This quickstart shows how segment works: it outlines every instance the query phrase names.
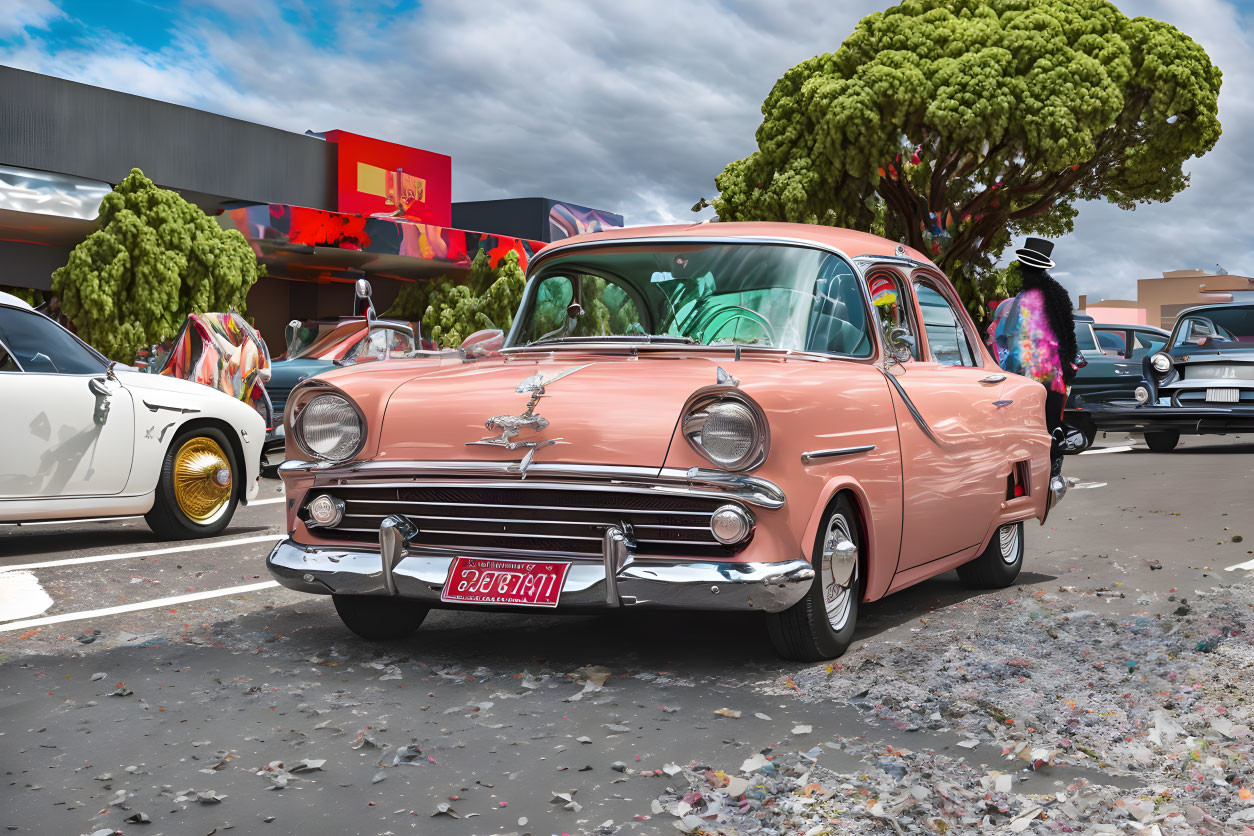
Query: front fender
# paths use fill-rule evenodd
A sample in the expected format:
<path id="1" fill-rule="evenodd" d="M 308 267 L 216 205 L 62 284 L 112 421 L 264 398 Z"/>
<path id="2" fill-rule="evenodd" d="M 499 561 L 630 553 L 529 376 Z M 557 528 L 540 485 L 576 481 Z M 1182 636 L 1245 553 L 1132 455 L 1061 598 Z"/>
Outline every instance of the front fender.
<path id="1" fill-rule="evenodd" d="M 897 566 L 901 541 L 901 519 L 899 513 L 889 520 L 875 517 L 870 510 L 873 506 L 866 490 L 856 479 L 846 473 L 827 479 L 810 512 L 801 543 L 802 553 L 812 564 L 819 528 L 830 506 L 839 493 L 846 492 L 852 496 L 859 518 L 859 525 L 863 540 L 862 547 L 864 582 L 862 600 L 871 601 L 882 597 L 888 590 Z"/>

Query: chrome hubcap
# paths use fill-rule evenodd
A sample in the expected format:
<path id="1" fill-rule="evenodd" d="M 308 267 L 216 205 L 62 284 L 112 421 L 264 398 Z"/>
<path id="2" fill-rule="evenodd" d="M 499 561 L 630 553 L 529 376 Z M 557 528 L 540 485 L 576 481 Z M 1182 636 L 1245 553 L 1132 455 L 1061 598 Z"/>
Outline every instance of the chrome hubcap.
<path id="1" fill-rule="evenodd" d="M 830 519 L 823 541 L 821 565 L 825 609 L 828 620 L 833 629 L 837 631 L 843 629 L 848 621 L 852 604 L 852 595 L 858 579 L 858 549 L 852 538 L 850 524 L 841 514 L 834 514 Z"/>
<path id="2" fill-rule="evenodd" d="M 1020 528 L 1018 524 L 1009 524 L 1001 527 L 998 532 L 1001 557 L 1007 565 L 1015 563 L 1018 557 L 1019 547 L 1019 534 Z"/>

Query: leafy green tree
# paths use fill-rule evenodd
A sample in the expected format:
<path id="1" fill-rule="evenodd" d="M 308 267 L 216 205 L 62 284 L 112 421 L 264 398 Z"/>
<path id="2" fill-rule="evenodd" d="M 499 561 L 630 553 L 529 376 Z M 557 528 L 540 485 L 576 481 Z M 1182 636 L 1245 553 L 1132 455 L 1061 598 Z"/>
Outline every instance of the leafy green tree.
<path id="1" fill-rule="evenodd" d="M 881 200 L 886 234 L 928 253 L 955 282 L 972 314 L 982 318 L 986 297 L 977 276 L 986 275 L 1012 238 L 1025 234 L 1058 235 L 1072 230 L 1078 200 L 1104 199 L 1129 210 L 1139 203 L 1168 200 L 1187 186 L 1184 161 L 1211 150 L 1221 133 L 1216 109 L 1222 74 L 1199 45 L 1170 25 L 1146 17 L 1128 18 L 1107 0 L 910 0 L 864 18 L 836 52 L 808 59 L 784 73 L 765 100 L 755 153 L 728 165 L 715 180 L 721 194 L 713 203 L 721 220 L 776 220 L 871 228 Z"/>
<path id="2" fill-rule="evenodd" d="M 248 290 L 264 272 L 247 240 L 236 230 L 227 230 L 177 193 L 155 186 L 138 168 L 134 170 L 103 199 L 99 214 L 99 228 L 73 249 L 66 265 L 53 272 L 52 289 L 59 296 L 61 308 L 80 336 L 110 358 L 128 363 L 140 348 L 161 342 L 175 334 L 188 313 L 235 310 L 242 312 Z"/>
<path id="3" fill-rule="evenodd" d="M 425 308 L 421 318 L 424 336 L 442 347 L 455 347 L 475 331 L 486 329 L 509 330 L 521 300 L 525 278 L 516 252 L 508 252 L 493 269 L 486 251 L 480 250 L 473 261 L 469 273 L 463 281 L 457 282 L 443 277 L 426 287 Z M 408 306 L 421 302 L 421 291 L 414 291 L 404 304 Z M 388 310 L 405 313 L 395 305 Z"/>

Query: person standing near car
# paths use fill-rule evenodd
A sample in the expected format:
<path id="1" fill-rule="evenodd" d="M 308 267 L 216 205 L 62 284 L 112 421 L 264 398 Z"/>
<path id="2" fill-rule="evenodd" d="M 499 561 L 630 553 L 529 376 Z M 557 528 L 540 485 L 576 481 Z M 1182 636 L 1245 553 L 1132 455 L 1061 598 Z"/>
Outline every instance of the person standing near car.
<path id="1" fill-rule="evenodd" d="M 1078 355 L 1073 316 L 1073 308 L 1069 294 L 1047 271 L 1056 265 L 1051 258 L 1054 243 L 1048 240 L 1028 237 L 1023 248 L 1016 249 L 1022 280 L 1022 290 L 1014 297 L 999 305 L 994 324 L 994 341 L 998 362 L 1004 370 L 1038 380 L 1046 387 L 1046 424 L 1051 436 L 1051 477 L 1060 477 L 1065 437 L 1063 411 L 1068 389 L 1076 372 L 1075 359 Z"/>

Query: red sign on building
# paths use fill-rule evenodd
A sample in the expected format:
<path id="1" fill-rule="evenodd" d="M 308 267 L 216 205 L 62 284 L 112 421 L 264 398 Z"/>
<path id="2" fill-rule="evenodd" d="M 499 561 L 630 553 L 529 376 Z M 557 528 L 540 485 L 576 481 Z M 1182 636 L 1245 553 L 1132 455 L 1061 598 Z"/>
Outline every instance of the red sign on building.
<path id="1" fill-rule="evenodd" d="M 326 140 L 337 144 L 337 207 L 339 212 L 373 216 L 391 216 L 442 227 L 451 227 L 451 157 L 351 133 L 337 130 L 325 132 Z"/>

